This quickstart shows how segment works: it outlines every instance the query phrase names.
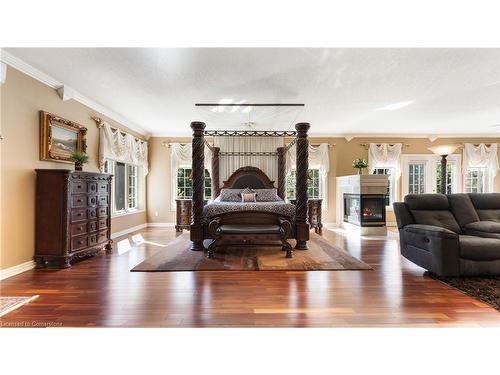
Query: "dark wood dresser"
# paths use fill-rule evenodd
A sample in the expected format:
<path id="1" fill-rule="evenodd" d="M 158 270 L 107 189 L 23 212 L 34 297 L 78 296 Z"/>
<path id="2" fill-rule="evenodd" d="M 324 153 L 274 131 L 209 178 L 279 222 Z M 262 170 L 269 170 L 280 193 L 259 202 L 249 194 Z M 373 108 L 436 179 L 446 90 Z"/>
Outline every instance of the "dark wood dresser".
<path id="1" fill-rule="evenodd" d="M 183 229 L 189 230 L 191 225 L 192 205 L 192 199 L 176 199 L 176 223 L 175 228 L 176 232 L 182 232 Z M 204 200 L 204 204 L 207 204 L 208 200 Z"/>
<path id="2" fill-rule="evenodd" d="M 308 213 L 310 228 L 314 228 L 316 233 L 321 233 L 323 225 L 322 224 L 322 199 L 308 199 Z M 295 199 L 291 199 L 290 202 L 294 204 L 296 203 Z"/>
<path id="3" fill-rule="evenodd" d="M 93 255 L 104 248 L 111 252 L 111 241 L 110 237 L 111 223 L 110 209 L 111 197 L 111 175 L 105 174 L 68 170 L 36 169 L 36 223 L 35 258 L 38 267 L 53 265 L 63 268 L 70 267 L 73 260 Z"/>

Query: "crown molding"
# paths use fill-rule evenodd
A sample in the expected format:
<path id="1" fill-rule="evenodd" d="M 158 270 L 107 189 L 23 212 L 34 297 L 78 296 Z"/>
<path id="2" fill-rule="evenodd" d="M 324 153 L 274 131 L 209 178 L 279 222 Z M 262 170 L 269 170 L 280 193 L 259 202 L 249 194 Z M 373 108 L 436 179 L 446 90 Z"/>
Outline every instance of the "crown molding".
<path id="1" fill-rule="evenodd" d="M 320 134 L 313 134 L 308 135 L 309 138 L 343 138 L 348 142 L 356 138 L 392 138 L 427 139 L 432 142 L 438 139 L 447 138 L 499 138 L 500 135 L 487 133 L 487 134 L 482 133 L 474 134 L 448 134 L 434 135 L 408 134 L 401 133 L 381 134 Z M 154 133 L 150 134 L 150 138 L 184 138 L 193 136 L 188 131 L 184 134 L 162 133 Z"/>
<path id="2" fill-rule="evenodd" d="M 149 139 L 150 134 L 147 130 L 106 107 L 85 96 L 61 82 L 34 67 L 8 52 L 2 49 L 0 52 L 0 61 L 21 72 L 39 81 L 57 91 L 62 100 L 64 101 L 72 99 L 107 117 L 136 132 Z"/>

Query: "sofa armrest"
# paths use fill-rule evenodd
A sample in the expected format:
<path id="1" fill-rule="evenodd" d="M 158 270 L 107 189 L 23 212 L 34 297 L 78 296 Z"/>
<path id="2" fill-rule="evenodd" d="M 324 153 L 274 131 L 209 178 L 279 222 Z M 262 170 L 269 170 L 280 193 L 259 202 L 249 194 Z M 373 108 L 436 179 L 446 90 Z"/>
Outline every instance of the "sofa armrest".
<path id="1" fill-rule="evenodd" d="M 416 224 L 412 224 L 404 227 L 400 232 L 401 245 L 403 254 L 414 253 L 428 253 L 430 256 L 430 263 L 428 267 L 429 271 L 444 276 L 455 276 L 459 274 L 460 264 L 460 254 L 459 235 L 447 229 L 435 226 Z"/>
<path id="2" fill-rule="evenodd" d="M 449 237 L 447 238 L 459 237 L 456 233 L 448 229 L 441 227 L 429 225 L 419 224 L 411 224 L 404 227 L 403 230 L 413 233 L 424 233 L 430 236 L 439 236 L 444 238 Z"/>

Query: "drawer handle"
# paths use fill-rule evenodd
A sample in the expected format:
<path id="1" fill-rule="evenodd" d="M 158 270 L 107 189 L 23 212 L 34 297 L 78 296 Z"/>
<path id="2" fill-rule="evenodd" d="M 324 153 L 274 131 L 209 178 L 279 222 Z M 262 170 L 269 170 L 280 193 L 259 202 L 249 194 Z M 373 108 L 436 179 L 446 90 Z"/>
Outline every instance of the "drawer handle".
<path id="1" fill-rule="evenodd" d="M 77 216 L 81 217 L 82 215 L 81 211 L 80 213 L 77 214 Z"/>
<path id="2" fill-rule="evenodd" d="M 78 185 L 77 188 L 80 189 L 82 188 L 82 185 Z"/>
<path id="3" fill-rule="evenodd" d="M 81 241 L 78 241 L 78 244 L 83 244 L 83 241 L 79 240 Z"/>

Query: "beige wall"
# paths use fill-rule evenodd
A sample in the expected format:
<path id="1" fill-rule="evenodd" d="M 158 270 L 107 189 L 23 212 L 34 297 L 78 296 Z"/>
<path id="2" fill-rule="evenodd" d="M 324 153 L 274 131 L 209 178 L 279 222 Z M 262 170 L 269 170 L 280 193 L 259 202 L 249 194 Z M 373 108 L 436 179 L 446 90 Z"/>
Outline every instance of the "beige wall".
<path id="1" fill-rule="evenodd" d="M 172 178 L 170 158 L 170 149 L 162 144 L 171 142 L 184 143 L 191 142 L 191 138 L 165 138 L 155 137 L 149 139 L 149 159 L 150 171 L 147 177 L 147 205 L 148 209 L 147 216 L 147 221 L 153 223 L 171 223 L 175 222 L 175 208 L 171 208 L 171 196 Z"/>
<path id="2" fill-rule="evenodd" d="M 100 116 L 112 125 L 136 134 L 123 126 L 73 100 L 63 102 L 54 90 L 38 81 L 8 66 L 6 81 L 0 88 L 1 102 L 1 127 L 5 140 L 1 141 L 1 216 L 2 220 L 0 244 L 0 268 L 5 269 L 32 260 L 34 252 L 35 168 L 52 168 L 71 169 L 70 164 L 43 161 L 39 161 L 39 110 L 44 110 L 76 122 L 88 128 L 87 142 L 88 146 L 87 151 L 90 156 L 90 163 L 83 168 L 88 171 L 98 171 L 98 130 L 91 116 Z M 112 218 L 112 232 L 120 231 L 146 222 L 146 212 Z"/>
<path id="3" fill-rule="evenodd" d="M 311 144 L 328 143 L 334 147 L 329 147 L 330 167 L 328 178 L 328 207 L 323 213 L 323 222 L 335 222 L 336 218 L 336 177 L 354 174 L 355 170 L 351 166 L 353 160 L 357 158 L 368 158 L 368 151 L 360 143 L 401 143 L 410 145 L 403 148 L 403 154 L 432 154 L 428 147 L 441 144 L 460 143 L 483 143 L 500 142 L 500 139 L 488 138 L 444 138 L 431 142 L 426 138 L 355 138 L 348 142 L 345 138 L 331 137 L 310 137 Z M 175 222 L 175 213 L 171 208 L 169 199 L 171 193 L 170 148 L 161 145 L 165 142 L 176 142 L 183 143 L 190 142 L 191 138 L 151 138 L 149 143 L 151 172 L 148 176 L 148 192 L 147 196 L 148 206 L 148 222 Z M 495 179 L 495 191 L 500 191 L 500 172 Z M 387 212 L 387 222 L 394 222 L 395 218 L 392 212 Z"/>

